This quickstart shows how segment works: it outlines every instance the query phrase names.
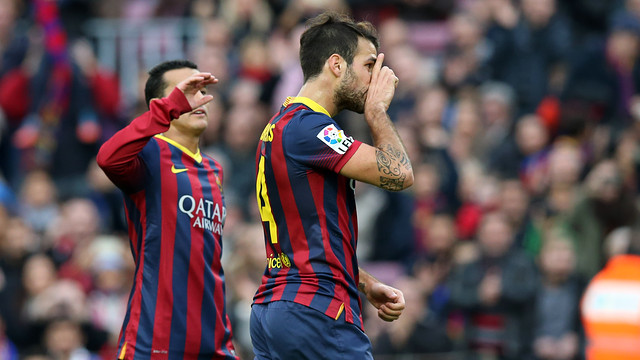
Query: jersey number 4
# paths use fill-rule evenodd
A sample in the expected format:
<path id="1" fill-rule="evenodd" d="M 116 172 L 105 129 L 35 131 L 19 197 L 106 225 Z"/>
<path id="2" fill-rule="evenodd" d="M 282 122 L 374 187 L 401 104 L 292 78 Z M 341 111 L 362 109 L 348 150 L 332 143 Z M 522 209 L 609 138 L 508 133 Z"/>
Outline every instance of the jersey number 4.
<path id="1" fill-rule="evenodd" d="M 272 243 L 277 243 L 277 226 L 273 215 L 267 191 L 265 172 L 265 157 L 261 156 L 260 158 L 256 182 L 256 189 L 257 201 L 262 223 L 268 223 L 269 227 L 269 235 Z"/>

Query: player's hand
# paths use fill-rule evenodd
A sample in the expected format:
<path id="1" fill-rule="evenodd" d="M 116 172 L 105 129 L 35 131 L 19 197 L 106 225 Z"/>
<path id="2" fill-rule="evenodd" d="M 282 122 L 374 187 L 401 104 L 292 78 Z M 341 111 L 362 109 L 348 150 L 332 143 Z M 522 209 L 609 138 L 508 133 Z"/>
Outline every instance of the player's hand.
<path id="1" fill-rule="evenodd" d="M 388 66 L 382 66 L 384 59 L 384 53 L 379 53 L 372 70 L 371 81 L 368 89 L 365 107 L 365 116 L 380 111 L 386 112 L 393 98 L 399 80 L 393 71 Z"/>
<path id="2" fill-rule="evenodd" d="M 205 72 L 200 72 L 192 75 L 175 86 L 182 91 L 187 99 L 192 109 L 193 110 L 206 104 L 212 100 L 213 96 L 202 92 L 202 90 L 208 85 L 217 83 L 218 79 L 214 77 L 211 73 Z"/>
<path id="3" fill-rule="evenodd" d="M 501 294 L 502 290 L 502 286 L 501 273 L 499 269 L 493 268 L 486 273 L 478 288 L 478 294 L 480 299 L 483 304 L 490 305 L 495 305 L 499 301 Z"/>
<path id="4" fill-rule="evenodd" d="M 366 295 L 368 300 L 374 307 L 378 309 L 378 315 L 382 320 L 390 322 L 398 319 L 402 313 L 405 307 L 405 302 L 403 293 L 399 290 L 381 283 L 373 283 Z"/>

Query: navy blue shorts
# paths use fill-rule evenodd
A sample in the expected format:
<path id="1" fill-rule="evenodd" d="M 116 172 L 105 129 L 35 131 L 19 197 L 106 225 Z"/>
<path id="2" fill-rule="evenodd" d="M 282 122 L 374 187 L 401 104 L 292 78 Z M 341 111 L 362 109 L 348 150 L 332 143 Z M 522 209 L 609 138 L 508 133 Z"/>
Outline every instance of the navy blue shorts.
<path id="1" fill-rule="evenodd" d="M 288 301 L 277 301 L 265 304 L 254 304 L 251 311 L 250 330 L 255 360 L 291 360 L 316 359 L 373 360 L 371 342 L 365 333 L 356 325 L 346 322 L 344 312 L 335 320 L 316 310 L 303 305 Z"/>

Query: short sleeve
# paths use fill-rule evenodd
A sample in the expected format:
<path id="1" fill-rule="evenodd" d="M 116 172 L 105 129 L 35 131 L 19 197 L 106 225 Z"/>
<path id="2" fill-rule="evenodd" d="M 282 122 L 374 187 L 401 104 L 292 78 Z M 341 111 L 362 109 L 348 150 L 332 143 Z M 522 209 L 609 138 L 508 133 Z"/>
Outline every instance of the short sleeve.
<path id="1" fill-rule="evenodd" d="M 307 166 L 327 169 L 338 173 L 353 155 L 362 143 L 345 134 L 333 119 L 321 113 L 310 111 L 306 111 L 284 128 L 283 141 L 286 154 L 296 161 Z"/>

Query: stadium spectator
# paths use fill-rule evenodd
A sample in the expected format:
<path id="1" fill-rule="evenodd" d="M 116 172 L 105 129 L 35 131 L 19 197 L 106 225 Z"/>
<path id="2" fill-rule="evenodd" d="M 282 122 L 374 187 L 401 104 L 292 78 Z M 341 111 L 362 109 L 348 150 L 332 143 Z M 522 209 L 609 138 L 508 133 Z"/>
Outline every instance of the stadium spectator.
<path id="1" fill-rule="evenodd" d="M 536 291 L 536 269 L 530 257 L 521 250 L 512 247 L 514 231 L 504 214 L 497 212 L 492 212 L 484 215 L 481 222 L 477 238 L 480 249 L 480 257 L 470 263 L 461 265 L 454 269 L 450 285 L 452 306 L 463 311 L 466 323 L 464 331 L 464 348 L 476 356 L 482 355 L 498 359 L 522 359 L 531 354 L 530 314 L 529 310 Z"/>
<path id="2" fill-rule="evenodd" d="M 571 39 L 570 27 L 566 19 L 556 11 L 556 0 L 522 0 L 519 9 L 511 0 L 492 0 L 488 2 L 493 22 L 487 32 L 487 38 L 493 50 L 489 60 L 492 79 L 508 83 L 517 93 L 518 115 L 534 112 L 546 94 L 561 91 L 551 87 L 553 76 L 562 76 L 557 72 L 564 72 L 570 49 Z"/>
<path id="3" fill-rule="evenodd" d="M 19 210 L 20 215 L 28 224 L 31 228 L 40 234 L 45 232 L 58 215 L 60 211 L 57 200 L 57 189 L 51 178 L 47 172 L 42 170 L 35 170 L 27 173 L 20 189 L 19 199 L 21 206 Z"/>
<path id="4" fill-rule="evenodd" d="M 501 178 L 521 178 L 525 183 L 527 187 L 530 191 L 538 191 L 537 188 L 542 180 L 540 174 L 546 159 L 546 149 L 549 139 L 548 129 L 544 125 L 540 117 L 534 114 L 528 114 L 519 118 L 515 124 L 512 136 L 508 137 L 496 150 L 488 161 L 487 165 L 490 172 Z"/>
<path id="5" fill-rule="evenodd" d="M 478 94 L 480 98 L 480 113 L 482 120 L 483 131 L 479 140 L 480 152 L 476 155 L 480 161 L 485 162 L 492 157 L 497 148 L 510 136 L 514 121 L 514 115 L 516 103 L 515 94 L 513 90 L 509 85 L 498 82 L 488 82 L 482 84 L 478 89 Z"/>
<path id="6" fill-rule="evenodd" d="M 612 230 L 621 226 L 631 226 L 637 221 L 637 208 L 632 197 L 628 196 L 629 192 L 622 182 L 618 166 L 613 160 L 602 160 L 588 174 L 583 185 L 584 189 L 566 219 L 566 224 L 576 245 L 580 250 L 577 254 L 577 272 L 586 279 L 590 279 L 604 266 L 605 260 L 603 249 L 604 240 Z"/>
<path id="7" fill-rule="evenodd" d="M 640 74 L 638 70 L 638 59 L 640 55 L 640 20 L 629 13 L 617 13 L 611 20 L 607 36 L 603 41 L 588 44 L 582 49 L 572 65 L 563 94 L 564 102 L 570 104 L 576 103 L 581 104 L 587 108 L 586 126 L 590 127 L 603 124 L 614 128 L 617 133 L 629 125 L 631 120 L 640 116 L 635 112 L 637 101 L 635 97 L 640 87 Z"/>
<path id="8" fill-rule="evenodd" d="M 583 334 L 579 311 L 579 304 L 585 285 L 582 280 L 575 276 L 575 251 L 571 239 L 556 232 L 546 238 L 539 257 L 539 264 L 541 272 L 534 306 L 535 313 L 533 323 L 533 351 L 537 359 L 569 360 L 582 358 Z"/>
<path id="9" fill-rule="evenodd" d="M 427 296 L 422 290 L 421 283 L 412 278 L 401 278 L 392 284 L 403 292 L 405 299 L 414 305 L 390 326 L 381 328 L 379 333 L 372 339 L 374 355 L 382 357 L 419 356 L 425 357 L 429 354 L 441 354 L 449 352 L 453 349 L 453 344 L 446 332 L 446 328 L 436 314 L 432 312 L 426 301 Z"/>
<path id="10" fill-rule="evenodd" d="M 6 331 L 4 320 L 3 321 L 2 316 L 0 316 L 0 358 L 7 360 L 19 360 L 19 355 L 17 347 L 13 343 L 7 336 L 5 331 Z"/>
<path id="11" fill-rule="evenodd" d="M 20 94 L 26 95 L 28 91 L 28 79 L 22 66 L 27 56 L 29 45 L 26 23 L 20 20 L 20 3 L 16 1 L 1 1 L 0 6 L 0 173 L 13 187 L 18 185 L 18 168 L 21 164 L 15 156 L 17 151 L 11 141 L 14 132 L 27 110 L 28 104 L 28 96 L 16 96 Z"/>
<path id="12" fill-rule="evenodd" d="M 94 285 L 87 297 L 87 309 L 90 322 L 99 330 L 106 333 L 107 339 L 100 350 L 100 354 L 110 358 L 117 352 L 118 339 L 123 319 L 126 313 L 126 306 L 131 286 L 131 280 L 134 270 L 134 265 L 128 256 L 125 242 L 121 238 L 113 236 L 100 236 L 95 239 L 85 253 L 85 255 L 90 263 L 90 270 Z"/>
<path id="13" fill-rule="evenodd" d="M 426 252 L 416 259 L 411 272 L 418 282 L 420 288 L 427 300 L 427 304 L 430 313 L 444 325 L 448 322 L 451 310 L 451 294 L 449 283 L 452 271 L 456 264 L 456 253 L 458 242 L 456 235 L 455 224 L 451 215 L 444 213 L 437 213 L 432 216 L 427 224 L 427 236 L 424 240 Z"/>
<path id="14" fill-rule="evenodd" d="M 499 200 L 498 209 L 504 214 L 512 229 L 514 229 L 514 246 L 527 251 L 533 255 L 538 254 L 542 241 L 541 236 L 541 230 L 533 219 L 530 206 L 531 202 L 530 197 L 523 183 L 517 179 L 505 179 L 500 182 L 499 187 Z"/>
<path id="15" fill-rule="evenodd" d="M 49 321 L 45 327 L 43 341 L 47 354 L 56 359 L 65 360 L 99 360 L 98 355 L 90 352 L 85 346 L 86 336 L 80 323 L 75 319 L 63 316 L 59 316 Z"/>

